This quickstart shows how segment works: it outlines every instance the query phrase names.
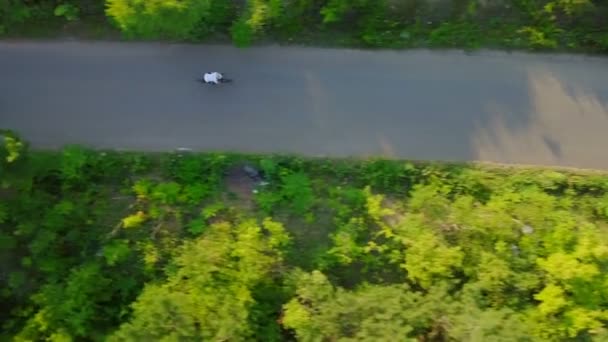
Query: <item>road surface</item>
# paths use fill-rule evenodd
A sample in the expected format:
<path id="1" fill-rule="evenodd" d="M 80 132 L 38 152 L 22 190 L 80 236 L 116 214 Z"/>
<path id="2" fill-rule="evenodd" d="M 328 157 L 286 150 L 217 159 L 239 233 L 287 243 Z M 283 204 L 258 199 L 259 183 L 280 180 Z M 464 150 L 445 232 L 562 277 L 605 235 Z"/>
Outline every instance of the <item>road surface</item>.
<path id="1" fill-rule="evenodd" d="M 382 51 L 368 51 L 282 47 L 261 47 L 242 50 L 231 47 L 149 43 L 88 42 L 0 42 L 0 127 L 16 129 L 36 147 L 55 148 L 65 144 L 79 143 L 97 147 L 146 150 L 170 150 L 183 147 L 199 150 L 296 153 L 315 156 L 380 156 L 421 160 L 482 161 L 608 169 L 608 59 L 566 55 L 536 55 L 494 52 Z M 193 81 L 200 73 L 211 70 L 224 71 L 235 83 L 215 87 L 201 85 Z"/>

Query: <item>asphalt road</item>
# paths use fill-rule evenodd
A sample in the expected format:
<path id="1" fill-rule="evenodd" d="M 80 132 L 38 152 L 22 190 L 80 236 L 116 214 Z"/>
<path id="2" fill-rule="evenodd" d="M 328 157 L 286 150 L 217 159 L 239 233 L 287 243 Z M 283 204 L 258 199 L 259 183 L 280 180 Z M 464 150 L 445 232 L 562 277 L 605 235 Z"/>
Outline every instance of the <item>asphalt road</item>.
<path id="1" fill-rule="evenodd" d="M 146 43 L 86 42 L 0 42 L 0 127 L 16 129 L 36 147 L 53 148 L 72 143 L 91 145 L 95 147 L 148 150 L 169 150 L 181 147 L 203 150 L 236 150 L 246 152 L 283 152 L 319 156 L 380 156 L 428 160 L 471 160 L 608 169 L 608 59 L 566 55 L 536 55 L 489 52 L 464 53 L 419 50 L 406 52 L 341 50 L 285 47 L 264 47 L 241 50 L 232 47 Z M 223 71 L 236 82 L 215 87 L 200 85 L 194 81 L 203 71 Z"/>

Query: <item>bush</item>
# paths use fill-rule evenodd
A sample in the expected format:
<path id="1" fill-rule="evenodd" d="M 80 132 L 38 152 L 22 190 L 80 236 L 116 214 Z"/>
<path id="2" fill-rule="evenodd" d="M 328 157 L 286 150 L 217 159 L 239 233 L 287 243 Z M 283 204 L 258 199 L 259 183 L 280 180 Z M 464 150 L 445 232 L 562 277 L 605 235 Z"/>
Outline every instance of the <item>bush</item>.
<path id="1" fill-rule="evenodd" d="M 477 24 L 468 22 L 459 22 L 455 23 L 443 23 L 437 28 L 431 31 L 429 38 L 430 45 L 445 47 L 458 47 L 475 48 L 480 46 L 481 40 L 481 29 Z"/>
<path id="2" fill-rule="evenodd" d="M 254 36 L 254 32 L 251 26 L 244 19 L 240 19 L 234 23 L 231 29 L 231 36 L 233 41 L 236 46 L 241 47 L 246 47 L 250 45 L 253 41 Z"/>
<path id="3" fill-rule="evenodd" d="M 184 1 L 170 0 L 152 0 L 143 2 L 136 0 L 107 0 L 107 7 L 106 12 L 129 38 L 159 38 L 181 40 L 194 39 L 193 35 L 196 30 L 201 31 L 200 25 L 208 20 L 213 26 L 213 17 L 218 14 L 212 12 L 214 0 L 188 0 Z"/>
<path id="4" fill-rule="evenodd" d="M 66 3 L 64 3 L 57 6 L 54 11 L 55 16 L 62 17 L 69 21 L 73 21 L 78 19 L 79 17 L 79 8 L 72 4 Z"/>
<path id="5" fill-rule="evenodd" d="M 556 48 L 558 44 L 556 40 L 550 37 L 553 32 L 549 33 L 540 30 L 532 27 L 525 27 L 517 31 L 527 43 L 530 47 L 535 48 L 543 49 Z"/>
<path id="6" fill-rule="evenodd" d="M 15 25 L 19 25 L 24 23 L 32 17 L 33 12 L 32 7 L 29 7 L 21 1 L 9 1 L 5 0 L 0 3 L 0 34 L 4 33 L 8 31 Z"/>
<path id="7" fill-rule="evenodd" d="M 443 1 L 345 0 L 183 0 L 43 0 L 37 1 L 5 0 L 0 3 L 0 34 L 12 34 L 35 29 L 56 32 L 67 29 L 61 24 L 65 21 L 101 22 L 100 4 L 105 1 L 105 14 L 111 23 L 122 31 L 125 37 L 133 39 L 158 39 L 198 41 L 210 38 L 231 38 L 235 45 L 245 48 L 264 36 L 297 43 L 318 43 L 392 48 L 434 46 L 462 48 L 497 47 L 536 49 L 555 49 L 562 48 L 602 52 L 607 51 L 608 22 L 608 3 L 588 0 L 507 0 L 499 2 L 468 0 Z"/>

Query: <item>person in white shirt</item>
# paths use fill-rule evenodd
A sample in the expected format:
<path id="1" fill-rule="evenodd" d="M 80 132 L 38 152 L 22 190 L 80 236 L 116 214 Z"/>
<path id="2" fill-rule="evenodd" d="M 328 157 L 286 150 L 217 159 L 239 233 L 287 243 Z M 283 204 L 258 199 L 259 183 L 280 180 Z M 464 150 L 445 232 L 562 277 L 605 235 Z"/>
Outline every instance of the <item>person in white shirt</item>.
<path id="1" fill-rule="evenodd" d="M 223 77 L 221 73 L 217 72 L 213 72 L 209 73 L 205 73 L 203 79 L 206 83 L 211 83 L 216 84 L 216 85 L 220 83 L 220 81 Z"/>

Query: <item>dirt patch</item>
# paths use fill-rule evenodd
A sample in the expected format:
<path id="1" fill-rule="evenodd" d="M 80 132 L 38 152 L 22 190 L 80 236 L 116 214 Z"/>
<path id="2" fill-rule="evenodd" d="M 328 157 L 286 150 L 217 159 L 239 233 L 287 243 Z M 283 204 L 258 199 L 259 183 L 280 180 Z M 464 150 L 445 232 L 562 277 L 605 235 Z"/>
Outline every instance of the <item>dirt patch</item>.
<path id="1" fill-rule="evenodd" d="M 244 165 L 236 165 L 227 171 L 225 180 L 227 189 L 231 200 L 236 206 L 247 209 L 253 209 L 254 205 L 254 190 L 256 187 L 256 183 L 247 173 L 244 168 Z"/>

